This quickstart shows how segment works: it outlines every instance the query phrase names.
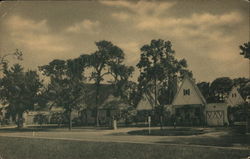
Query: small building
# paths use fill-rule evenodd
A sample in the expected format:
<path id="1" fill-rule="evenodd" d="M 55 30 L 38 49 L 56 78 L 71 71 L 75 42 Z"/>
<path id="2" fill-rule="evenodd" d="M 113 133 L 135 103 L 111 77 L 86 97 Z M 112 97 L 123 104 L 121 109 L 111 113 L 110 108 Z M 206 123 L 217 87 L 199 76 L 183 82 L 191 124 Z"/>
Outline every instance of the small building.
<path id="1" fill-rule="evenodd" d="M 23 114 L 24 122 L 24 124 L 25 126 L 37 124 L 34 121 L 34 119 L 36 115 L 41 114 L 47 116 L 48 120 L 48 123 L 51 123 L 51 117 L 52 117 L 54 113 L 64 113 L 65 110 L 61 107 L 53 107 L 49 110 L 37 111 L 28 111 Z M 78 111 L 74 110 L 73 110 L 71 115 L 72 119 L 73 119 L 79 116 L 79 115 Z"/>
<path id="2" fill-rule="evenodd" d="M 206 122 L 208 126 L 222 126 L 227 125 L 229 124 L 228 117 L 228 107 L 234 107 L 238 105 L 242 104 L 245 102 L 238 90 L 238 87 L 233 87 L 229 94 L 228 94 L 227 98 L 224 103 L 210 103 L 206 105 L 205 113 L 206 117 Z"/>
<path id="3" fill-rule="evenodd" d="M 227 109 L 228 107 L 226 103 L 210 103 L 206 105 L 205 110 L 206 118 L 206 122 L 208 126 L 224 126 L 226 123 L 227 125 L 229 124 L 228 120 Z"/>

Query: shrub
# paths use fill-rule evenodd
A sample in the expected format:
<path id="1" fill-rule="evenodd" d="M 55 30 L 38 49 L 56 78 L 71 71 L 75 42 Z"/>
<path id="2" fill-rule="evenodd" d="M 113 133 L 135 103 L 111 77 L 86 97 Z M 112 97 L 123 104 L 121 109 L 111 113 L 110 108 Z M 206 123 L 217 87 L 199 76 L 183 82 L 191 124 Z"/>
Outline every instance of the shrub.
<path id="1" fill-rule="evenodd" d="M 37 114 L 36 114 L 33 120 L 35 124 L 36 123 L 39 124 L 41 126 L 43 124 L 47 124 L 48 122 L 48 116 L 45 115 L 41 113 Z"/>

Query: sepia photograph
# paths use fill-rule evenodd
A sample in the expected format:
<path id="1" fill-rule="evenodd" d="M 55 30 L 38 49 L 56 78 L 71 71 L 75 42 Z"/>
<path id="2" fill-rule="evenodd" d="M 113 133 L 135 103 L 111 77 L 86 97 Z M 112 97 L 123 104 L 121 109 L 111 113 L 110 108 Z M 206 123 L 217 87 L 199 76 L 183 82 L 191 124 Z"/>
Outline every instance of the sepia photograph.
<path id="1" fill-rule="evenodd" d="M 250 159 L 250 0 L 63 0 L 2 0 L 0 4 L 0 159 Z"/>

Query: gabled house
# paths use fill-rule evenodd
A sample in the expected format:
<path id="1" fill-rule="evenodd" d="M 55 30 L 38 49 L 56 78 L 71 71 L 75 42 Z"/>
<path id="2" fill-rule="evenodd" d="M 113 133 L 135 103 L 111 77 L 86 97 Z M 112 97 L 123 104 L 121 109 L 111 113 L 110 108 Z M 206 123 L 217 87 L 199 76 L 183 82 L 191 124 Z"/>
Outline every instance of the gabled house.
<path id="1" fill-rule="evenodd" d="M 114 96 L 115 92 L 115 91 L 113 86 L 109 84 L 101 84 L 100 88 L 100 92 L 98 108 L 99 124 L 108 126 L 111 125 L 112 119 L 121 116 L 121 112 L 122 110 L 127 108 L 128 105 L 119 97 Z M 86 85 L 86 86 L 88 90 L 88 95 L 86 98 L 86 109 L 85 109 L 81 112 L 82 120 L 85 125 L 91 125 L 95 124 L 96 118 L 96 101 L 95 96 L 96 94 L 95 85 L 91 84 Z"/>
<path id="2" fill-rule="evenodd" d="M 176 116 L 176 120 L 177 124 L 186 125 L 201 125 L 204 121 L 204 111 L 206 103 L 206 101 L 199 89 L 195 83 L 192 79 L 186 76 L 183 80 L 173 100 L 172 105 L 172 113 Z"/>
<path id="3" fill-rule="evenodd" d="M 149 110 L 149 111 L 153 110 L 153 109 L 155 105 L 154 94 L 153 96 L 151 92 L 147 92 L 143 94 L 142 97 L 137 106 L 137 110 L 140 111 L 145 110 Z M 158 102 L 157 100 L 157 104 L 159 104 Z"/>
<path id="4" fill-rule="evenodd" d="M 240 94 L 237 87 L 233 87 L 229 94 L 227 100 L 226 98 L 226 103 L 227 105 L 232 107 L 235 106 L 239 105 L 244 103 L 244 100 Z"/>

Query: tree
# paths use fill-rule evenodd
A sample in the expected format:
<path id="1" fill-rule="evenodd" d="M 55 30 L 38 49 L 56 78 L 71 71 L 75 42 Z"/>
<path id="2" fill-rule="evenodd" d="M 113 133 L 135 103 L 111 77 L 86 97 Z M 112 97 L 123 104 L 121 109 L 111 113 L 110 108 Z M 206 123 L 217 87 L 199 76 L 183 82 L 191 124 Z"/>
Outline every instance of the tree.
<path id="1" fill-rule="evenodd" d="M 23 54 L 21 50 L 17 49 L 15 49 L 17 50 L 13 53 L 6 54 L 2 56 L 0 56 L 0 71 L 4 71 L 2 70 L 7 69 L 8 60 L 6 58 L 10 56 L 14 56 L 15 57 L 19 60 L 22 60 L 22 56 Z"/>
<path id="2" fill-rule="evenodd" d="M 250 42 L 246 43 L 244 43 L 244 44 L 239 46 L 240 50 L 241 50 L 240 55 L 241 55 L 245 56 L 243 57 L 246 58 L 250 59 Z"/>
<path id="3" fill-rule="evenodd" d="M 100 105 L 99 101 L 100 91 L 100 87 L 101 83 L 104 79 L 104 76 L 112 74 L 111 73 L 111 65 L 120 64 L 123 62 L 124 58 L 124 54 L 122 50 L 120 48 L 108 41 L 103 40 L 95 43 L 98 49 L 98 50 L 88 56 L 81 56 L 82 60 L 84 61 L 88 61 L 89 67 L 93 68 L 94 71 L 92 73 L 90 79 L 94 80 L 96 89 L 95 99 L 96 103 L 96 125 L 99 126 L 99 115 L 98 106 Z"/>
<path id="4" fill-rule="evenodd" d="M 240 51 L 240 55 L 244 56 L 245 59 L 246 57 L 249 61 L 249 79 L 250 77 L 250 42 L 246 42 L 248 43 L 244 43 L 244 44 L 239 46 L 241 53 Z"/>
<path id="5" fill-rule="evenodd" d="M 199 82 L 201 83 L 197 83 L 197 85 L 202 94 L 206 100 L 210 97 L 209 96 L 210 86 L 209 88 L 210 83 L 208 82 Z"/>
<path id="6" fill-rule="evenodd" d="M 7 106 L 7 110 L 11 116 L 12 116 L 15 120 L 17 115 L 17 124 L 18 128 L 22 127 L 23 125 L 23 117 L 22 117 L 24 112 L 30 110 L 34 110 L 34 108 L 38 101 L 38 96 L 39 92 L 42 87 L 42 82 L 39 78 L 39 76 L 36 71 L 32 71 L 30 70 L 26 72 L 24 72 L 22 66 L 18 64 L 15 64 L 14 66 L 9 69 L 7 68 L 4 69 L 4 77 L 2 78 L 1 87 L 1 97 L 4 102 Z"/>
<path id="7" fill-rule="evenodd" d="M 210 94 L 209 101 L 212 102 L 224 102 L 224 101 L 228 94 L 231 90 L 233 85 L 233 81 L 228 77 L 221 77 L 216 79 L 211 83 L 210 90 Z"/>
<path id="8" fill-rule="evenodd" d="M 61 60 L 54 60 L 47 65 L 45 65 L 38 68 L 43 72 L 44 75 L 50 77 L 50 82 L 48 86 L 47 96 L 48 100 L 53 102 L 52 106 L 58 106 L 63 107 L 67 115 L 69 123 L 68 122 L 69 130 L 73 129 L 72 128 L 72 111 L 84 106 L 84 99 L 85 91 L 83 83 L 82 83 L 84 79 L 82 74 L 86 65 L 85 64 L 81 59 L 77 58 L 78 59 L 68 60 L 67 61 Z"/>
<path id="9" fill-rule="evenodd" d="M 111 69 L 110 69 L 111 74 L 114 78 L 114 79 L 113 83 L 112 81 L 110 82 L 114 85 L 115 95 L 116 96 L 122 97 L 120 98 L 124 100 L 124 102 L 129 103 L 129 97 L 133 88 L 132 87 L 134 86 L 134 82 L 130 81 L 129 82 L 129 77 L 131 77 L 134 70 L 134 67 L 130 66 L 127 66 L 123 64 L 117 64 L 115 63 L 111 65 Z"/>
<path id="10" fill-rule="evenodd" d="M 45 115 L 41 113 L 39 113 L 35 115 L 34 120 L 33 118 L 34 123 L 38 123 L 40 126 L 41 128 L 42 124 L 44 124 L 48 123 L 48 116 Z"/>
<path id="11" fill-rule="evenodd" d="M 185 73 L 191 73 L 185 68 L 187 67 L 187 63 L 185 59 L 177 60 L 174 55 L 175 55 L 175 51 L 172 49 L 172 45 L 170 41 L 165 41 L 160 39 L 158 40 L 152 40 L 150 44 L 145 45 L 140 49 L 141 51 L 141 55 L 140 60 L 137 66 L 140 70 L 140 75 L 138 79 L 139 83 L 139 86 L 143 93 L 145 93 L 152 94 L 151 90 L 153 90 L 154 104 L 154 108 L 161 105 L 160 104 L 158 100 L 159 94 L 161 89 L 166 89 L 169 91 L 171 90 L 170 86 L 171 84 L 170 83 L 174 81 L 174 78 L 179 75 L 179 76 L 183 77 Z"/>

